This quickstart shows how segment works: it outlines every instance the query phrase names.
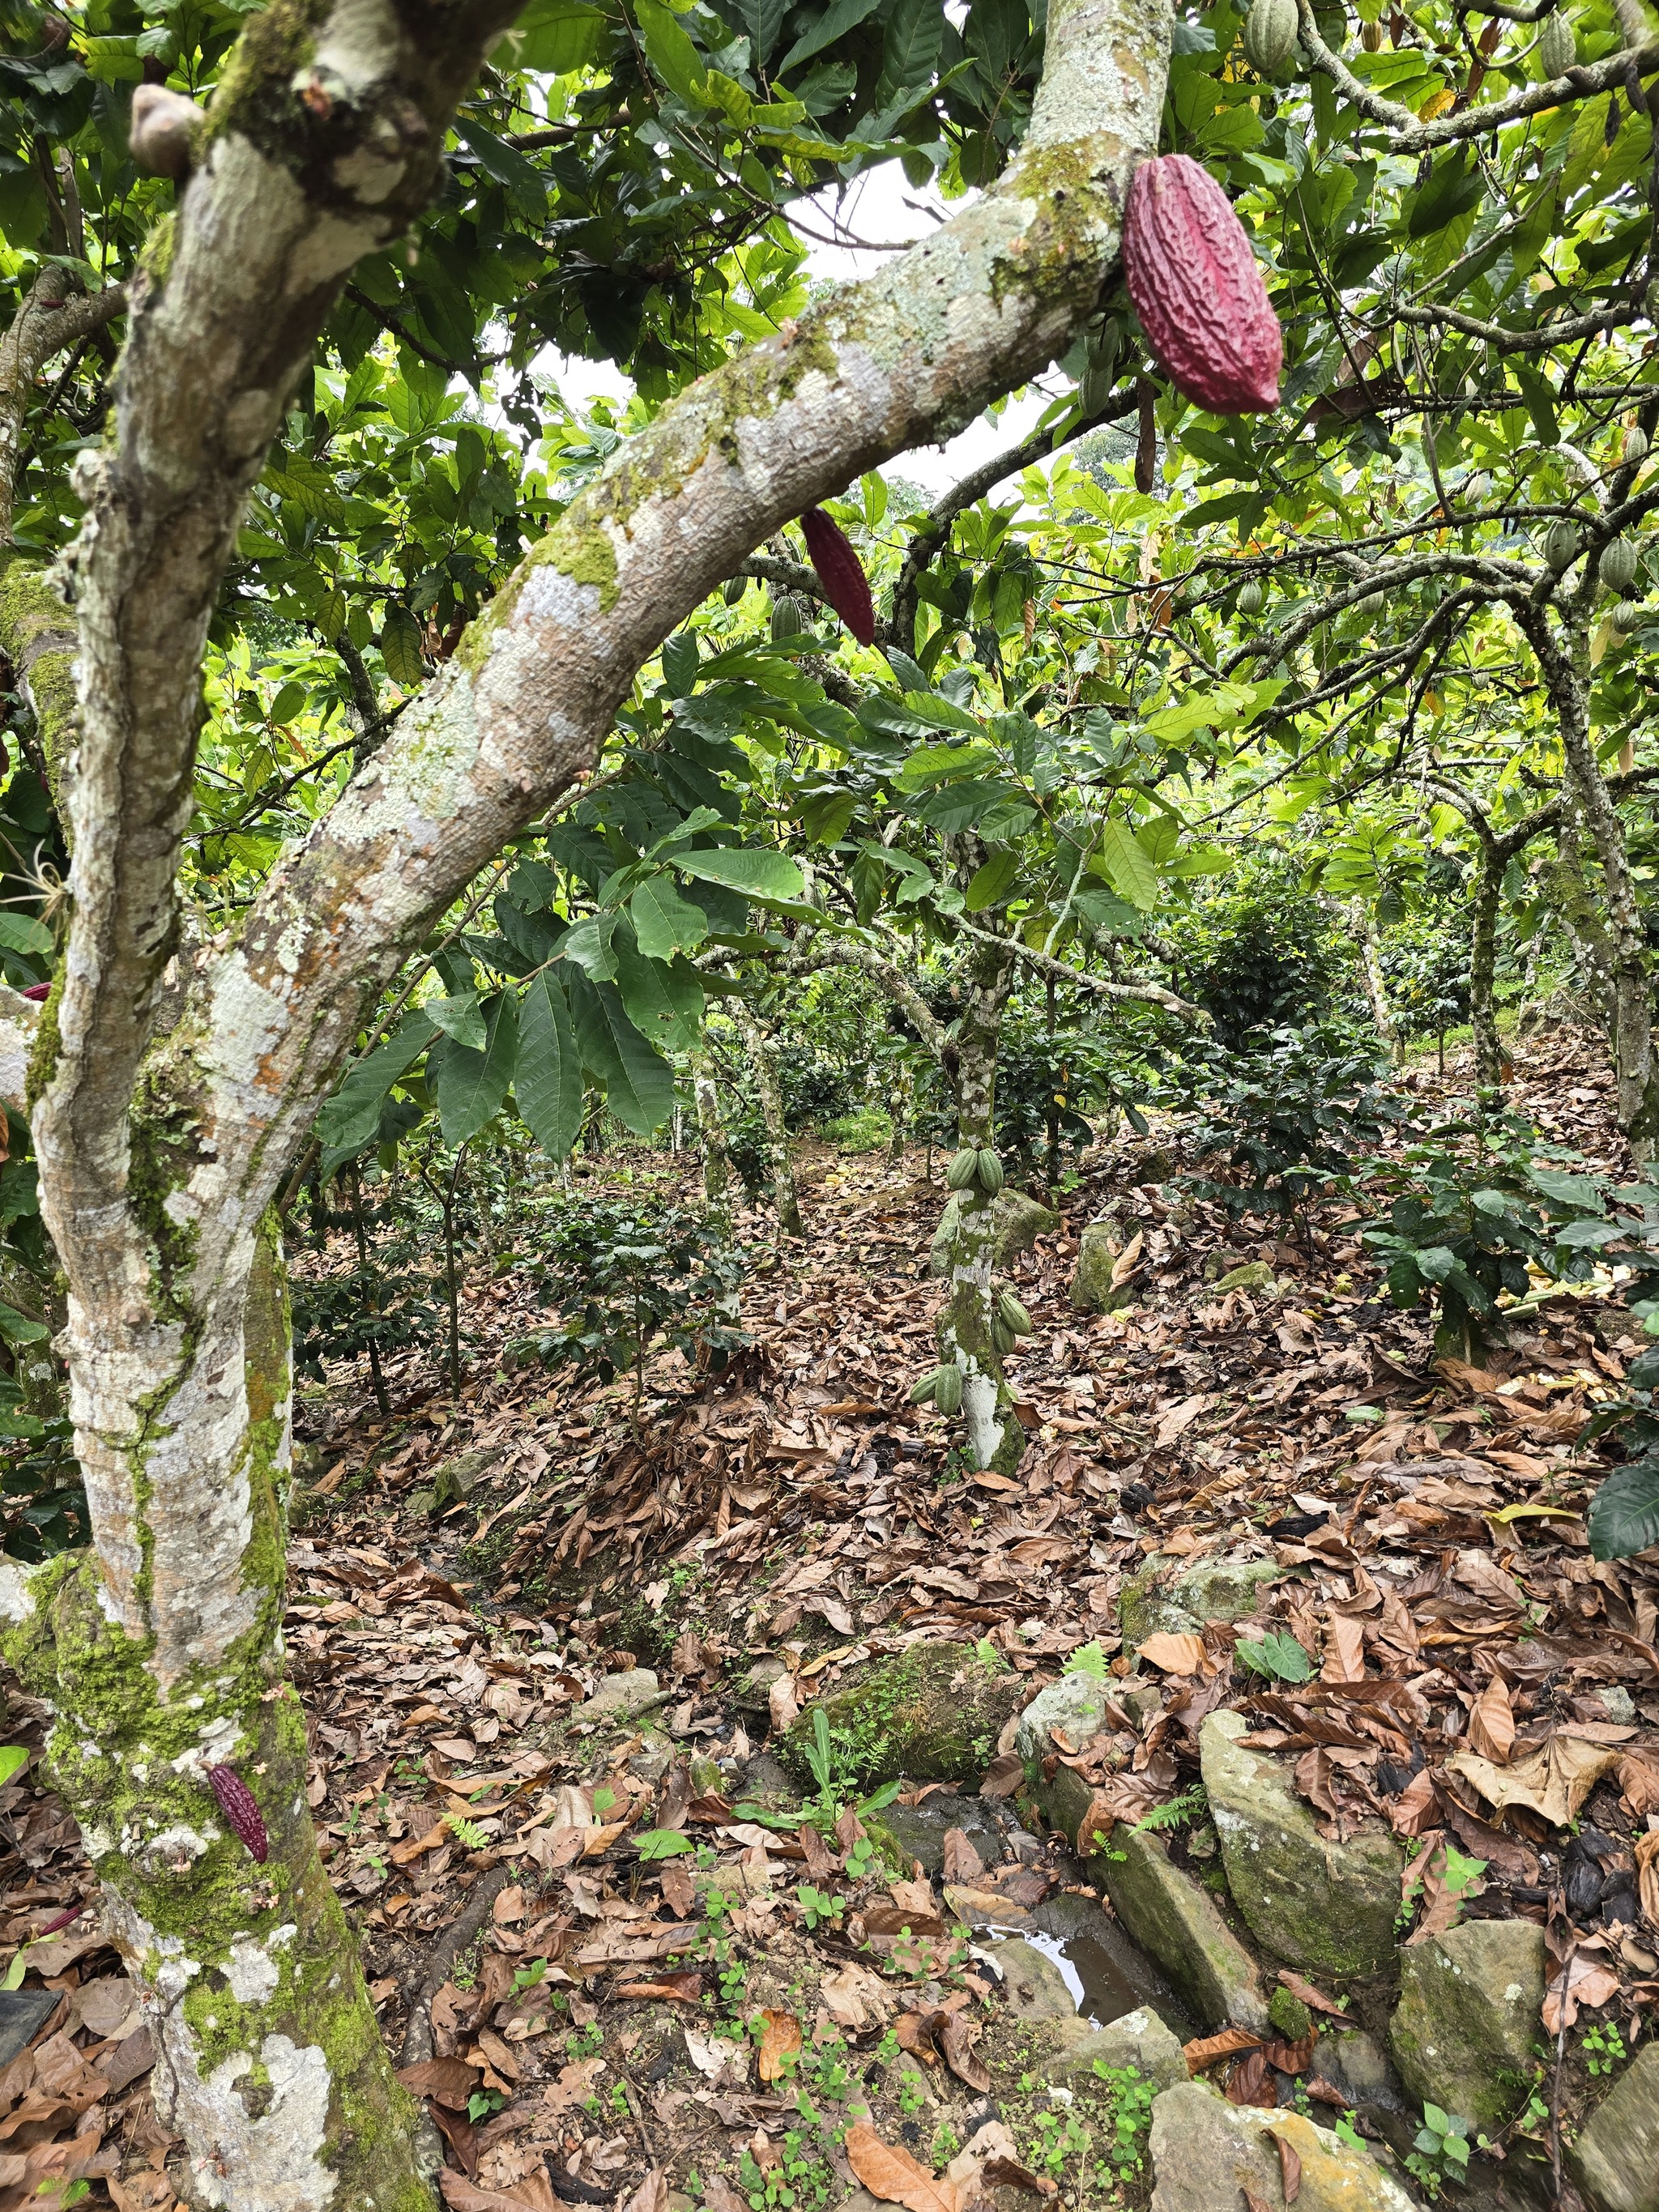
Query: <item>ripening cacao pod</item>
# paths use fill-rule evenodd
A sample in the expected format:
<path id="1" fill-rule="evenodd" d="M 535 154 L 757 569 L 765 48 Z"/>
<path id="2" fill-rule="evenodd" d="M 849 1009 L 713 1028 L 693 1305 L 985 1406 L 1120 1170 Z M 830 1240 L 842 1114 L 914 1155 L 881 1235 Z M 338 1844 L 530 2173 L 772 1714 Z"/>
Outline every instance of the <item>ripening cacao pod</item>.
<path id="1" fill-rule="evenodd" d="M 1004 1290 L 999 1295 L 997 1304 L 999 1316 L 1007 1328 L 1017 1337 L 1032 1334 L 1032 1324 L 1029 1313 L 1021 1302 L 1010 1291 Z"/>
<path id="2" fill-rule="evenodd" d="M 989 1335 L 992 1346 L 1000 1358 L 1005 1357 L 1012 1351 L 1015 1342 L 1014 1334 L 999 1317 L 993 1317 L 989 1326 Z"/>
<path id="3" fill-rule="evenodd" d="M 1360 30 L 1360 41 L 1363 48 L 1366 52 L 1374 53 L 1380 50 L 1382 39 L 1382 29 L 1380 21 L 1363 21 Z"/>
<path id="4" fill-rule="evenodd" d="M 994 1197 L 1003 1189 L 1005 1179 L 1003 1168 L 998 1154 L 991 1148 L 981 1148 L 976 1154 L 976 1180 L 987 1194 Z"/>
<path id="5" fill-rule="evenodd" d="M 807 627 L 806 616 L 800 601 L 789 593 L 781 593 L 774 601 L 770 611 L 769 632 L 772 641 L 778 642 L 803 635 Z"/>
<path id="6" fill-rule="evenodd" d="M 1258 76 L 1273 79 L 1286 68 L 1296 49 L 1299 15 L 1295 0 L 1253 0 L 1240 35 L 1245 58 Z"/>
<path id="7" fill-rule="evenodd" d="M 875 619 L 869 584 L 852 542 L 823 509 L 812 507 L 799 520 L 811 562 L 829 602 L 860 643 L 871 646 L 875 638 Z"/>
<path id="8" fill-rule="evenodd" d="M 933 1401 L 941 1370 L 936 1368 L 920 1378 L 911 1388 L 908 1393 L 909 1403 L 919 1406 Z"/>
<path id="9" fill-rule="evenodd" d="M 207 1778 L 220 1808 L 232 1829 L 257 1863 L 264 1863 L 269 1856 L 269 1840 L 264 1820 L 251 1790 L 232 1767 L 222 1765 L 207 1768 Z"/>
<path id="10" fill-rule="evenodd" d="M 1545 81 L 1553 81 L 1563 76 L 1577 59 L 1576 37 L 1571 23 L 1563 13 L 1559 11 L 1547 17 L 1541 27 L 1538 44 L 1540 63 Z"/>
<path id="11" fill-rule="evenodd" d="M 1647 434 L 1638 424 L 1627 430 L 1622 443 L 1620 459 L 1623 463 L 1628 465 L 1637 464 L 1646 459 L 1650 447 L 1650 441 Z"/>
<path id="12" fill-rule="evenodd" d="M 1637 548 L 1629 539 L 1620 538 L 1610 541 L 1602 550 L 1598 564 L 1598 575 L 1601 584 L 1616 598 L 1623 598 L 1636 577 L 1638 563 Z"/>
<path id="13" fill-rule="evenodd" d="M 934 1393 L 934 1401 L 939 1410 L 949 1417 L 959 1412 L 963 1400 L 963 1380 L 961 1369 L 953 1363 L 942 1366 L 937 1372 Z"/>
<path id="14" fill-rule="evenodd" d="M 1200 163 L 1183 155 L 1146 159 L 1131 181 L 1123 228 L 1123 265 L 1128 289 L 1153 356 L 1187 398 L 1213 413 L 1230 415 L 1271 410 L 1278 404 L 1283 339 L 1248 236 L 1221 187 Z"/>
<path id="15" fill-rule="evenodd" d="M 953 1191 L 965 1190 L 975 1179 L 979 1155 L 975 1148 L 967 1147 L 957 1152 L 953 1157 L 946 1171 L 945 1178 L 947 1188 Z"/>
<path id="16" fill-rule="evenodd" d="M 1613 616 L 1613 627 L 1621 634 L 1628 635 L 1640 626 L 1645 618 L 1644 610 L 1641 603 L 1634 600 L 1621 600 L 1614 609 Z"/>
<path id="17" fill-rule="evenodd" d="M 1577 556 L 1579 548 L 1579 536 L 1576 526 L 1564 518 L 1559 518 L 1551 524 L 1543 538 L 1543 555 L 1547 565 L 1558 574 L 1564 572 Z"/>
<path id="18" fill-rule="evenodd" d="M 129 127 L 129 149 L 137 167 L 146 173 L 183 180 L 191 169 L 195 138 L 206 120 L 204 112 L 185 95 L 158 85 L 139 84 L 133 92 Z"/>
<path id="19" fill-rule="evenodd" d="M 1251 577 L 1239 589 L 1237 603 L 1238 611 L 1246 616 L 1254 616 L 1260 613 L 1265 603 L 1265 589 L 1260 580 Z"/>
<path id="20" fill-rule="evenodd" d="M 43 1001 L 49 997 L 52 987 L 49 982 L 40 982 L 27 987 L 20 994 L 24 999 L 33 1001 Z"/>

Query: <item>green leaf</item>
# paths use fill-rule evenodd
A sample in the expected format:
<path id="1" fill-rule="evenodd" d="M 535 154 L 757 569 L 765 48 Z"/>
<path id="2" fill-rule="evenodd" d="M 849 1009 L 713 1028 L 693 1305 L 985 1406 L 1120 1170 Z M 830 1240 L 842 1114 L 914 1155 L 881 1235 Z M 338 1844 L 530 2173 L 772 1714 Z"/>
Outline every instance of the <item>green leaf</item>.
<path id="1" fill-rule="evenodd" d="M 635 0 L 635 13 L 652 68 L 661 82 L 687 106 L 699 107 L 705 104 L 702 96 L 707 65 L 677 17 L 660 0 Z"/>
<path id="2" fill-rule="evenodd" d="M 694 971 L 688 965 L 672 966 L 646 957 L 624 943 L 620 931 L 616 944 L 617 985 L 629 1016 L 643 1036 L 659 1048 L 683 1052 L 696 1050 L 700 1042 L 705 995 Z"/>
<path id="3" fill-rule="evenodd" d="M 798 900 L 804 895 L 805 881 L 798 864 L 780 853 L 752 848 L 717 848 L 676 851 L 672 855 L 674 866 L 694 878 L 734 889 L 750 897 L 763 900 Z"/>
<path id="4" fill-rule="evenodd" d="M 644 1863 L 649 1863 L 690 1851 L 695 1848 L 690 1839 L 680 1832 L 670 1829 L 655 1828 L 638 1832 L 634 1839 L 637 1844 L 639 1860 Z"/>
<path id="5" fill-rule="evenodd" d="M 36 1342 L 46 1338 L 50 1332 L 46 1327 L 23 1316 L 9 1304 L 0 1301 L 0 1335 L 8 1344 L 22 1344 Z"/>
<path id="6" fill-rule="evenodd" d="M 1146 911 L 1157 903 L 1159 881 L 1152 861 L 1129 830 L 1119 821 L 1109 818 L 1102 829 L 1099 859 L 1101 866 L 1111 886 L 1133 906 Z"/>
<path id="7" fill-rule="evenodd" d="M 477 991 L 459 994 L 435 997 L 422 1002 L 420 1012 L 457 1043 L 475 1050 L 483 1050 L 486 1043 L 485 1018 Z"/>
<path id="8" fill-rule="evenodd" d="M 640 951 L 649 959 L 672 959 L 676 953 L 693 951 L 708 935 L 708 920 L 702 909 L 683 898 L 670 875 L 665 873 L 650 878 L 634 891 L 628 903 Z"/>
<path id="9" fill-rule="evenodd" d="M 55 948 L 51 931 L 40 921 L 0 908 L 0 945 L 20 953 L 49 955 Z"/>
<path id="10" fill-rule="evenodd" d="M 0 1746 L 0 1786 L 3 1786 L 27 1765 L 30 1754 L 28 1747 L 15 1746 Z"/>
<path id="11" fill-rule="evenodd" d="M 942 45 L 945 15 L 937 0 L 897 0 L 887 16 L 881 74 L 871 98 L 871 105 L 878 113 L 904 93 L 926 84 L 938 68 Z"/>
<path id="12" fill-rule="evenodd" d="M 1293 1683 L 1304 1683 L 1311 1679 L 1316 1670 L 1313 1660 L 1300 1642 L 1286 1632 L 1273 1632 L 1258 1643 L 1242 1640 L 1235 1646 L 1235 1655 L 1247 1668 L 1270 1679 Z"/>
<path id="13" fill-rule="evenodd" d="M 593 984 L 580 969 L 566 971 L 566 986 L 575 1035 L 583 1064 L 620 1120 L 635 1134 L 646 1138 L 669 1119 L 673 1107 L 673 1079 L 669 1066 L 633 1025 L 613 983 Z"/>
<path id="14" fill-rule="evenodd" d="M 1591 1504 L 1588 1522 L 1589 1547 L 1596 1560 L 1630 1558 L 1659 1542 L 1659 1461 L 1646 1459 L 1616 1471 L 1602 1481 Z"/>
<path id="15" fill-rule="evenodd" d="M 543 1149 L 554 1159 L 564 1159 L 574 1147 L 581 1127 L 584 1096 L 580 1061 L 563 990 L 550 971 L 544 970 L 532 978 L 520 1006 L 519 1060 L 514 1079 L 514 1094 L 519 1110 Z"/>
<path id="16" fill-rule="evenodd" d="M 378 1133 L 381 1103 L 392 1085 L 408 1070 L 439 1032 L 422 1008 L 407 1012 L 392 1035 L 353 1066 L 332 1097 L 324 1103 L 318 1116 L 317 1133 L 320 1142 L 331 1152 L 352 1152 L 371 1141 Z"/>
<path id="17" fill-rule="evenodd" d="M 401 602 L 392 600 L 386 607 L 380 639 L 380 653 L 389 677 L 406 691 L 416 689 L 423 683 L 425 672 L 421 653 L 421 633 L 413 616 Z"/>
<path id="18" fill-rule="evenodd" d="M 838 40 L 848 32 L 863 22 L 875 11 L 878 0 L 832 0 L 832 4 L 793 44 L 773 74 L 780 77 Z"/>
<path id="19" fill-rule="evenodd" d="M 584 68 L 597 58 L 608 21 L 601 9 L 562 0 L 533 0 L 532 4 L 492 51 L 491 61 L 497 69 L 530 70 L 553 75 L 566 75 Z"/>
<path id="20" fill-rule="evenodd" d="M 443 1137 L 447 1144 L 457 1147 L 478 1133 L 498 1113 L 514 1077 L 518 1043 L 517 1000 L 510 992 L 501 992 L 487 1002 L 485 1009 L 486 1042 L 482 1051 L 457 1043 L 451 1038 L 434 1055 L 434 1079 Z"/>
<path id="21" fill-rule="evenodd" d="M 975 871 L 964 892 L 964 905 L 969 913 L 978 913 L 1001 902 L 1019 873 L 1021 855 L 1017 846 L 1010 845 L 995 853 Z"/>

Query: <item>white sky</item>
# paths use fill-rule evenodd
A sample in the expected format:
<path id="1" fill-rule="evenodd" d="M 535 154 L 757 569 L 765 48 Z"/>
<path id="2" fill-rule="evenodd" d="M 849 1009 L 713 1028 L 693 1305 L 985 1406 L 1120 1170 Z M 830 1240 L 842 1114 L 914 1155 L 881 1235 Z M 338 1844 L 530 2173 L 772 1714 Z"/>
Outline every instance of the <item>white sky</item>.
<path id="1" fill-rule="evenodd" d="M 957 211 L 965 202 L 944 203 L 931 185 L 920 190 L 909 185 L 896 159 L 859 177 L 837 204 L 835 186 L 795 204 L 804 230 L 825 240 L 838 232 L 879 246 L 908 245 L 927 234 L 947 213 Z M 996 422 L 984 416 L 945 445 L 920 447 L 897 458 L 884 473 L 906 478 L 933 495 L 945 491 L 975 465 L 1014 446 L 1033 428 L 1047 404 L 1069 386 L 1057 370 L 1049 371 L 1042 391 L 1034 386 L 1005 406 Z M 623 402 L 632 390 L 628 380 L 612 365 L 550 354 L 543 361 L 570 402 L 581 409 L 600 393 Z M 805 268 L 808 276 L 840 282 L 865 276 L 891 257 L 887 252 L 860 246 L 817 243 L 809 237 Z"/>

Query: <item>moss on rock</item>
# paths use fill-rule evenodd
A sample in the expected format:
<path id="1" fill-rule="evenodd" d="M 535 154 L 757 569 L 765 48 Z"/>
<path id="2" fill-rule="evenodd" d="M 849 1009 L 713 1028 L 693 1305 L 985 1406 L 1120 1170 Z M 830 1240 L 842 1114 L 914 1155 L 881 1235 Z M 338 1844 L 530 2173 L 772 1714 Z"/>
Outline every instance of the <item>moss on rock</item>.
<path id="1" fill-rule="evenodd" d="M 805 1782 L 811 1778 L 806 1748 L 813 1742 L 813 1711 L 822 1710 L 830 1725 L 838 1781 L 843 1788 L 866 1790 L 894 1778 L 967 1781 L 978 1777 L 990 1762 L 1001 1728 L 1018 1709 L 1024 1693 L 1021 1677 L 983 1647 L 957 1643 L 924 1643 L 867 1665 L 851 1685 L 802 1712 L 778 1747 L 785 1765 Z"/>

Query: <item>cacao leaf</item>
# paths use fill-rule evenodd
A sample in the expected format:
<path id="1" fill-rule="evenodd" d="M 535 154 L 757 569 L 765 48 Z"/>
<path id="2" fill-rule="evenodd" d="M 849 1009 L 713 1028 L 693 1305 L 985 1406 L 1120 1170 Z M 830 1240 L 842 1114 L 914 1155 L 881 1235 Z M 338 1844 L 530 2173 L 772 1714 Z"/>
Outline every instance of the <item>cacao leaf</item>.
<path id="1" fill-rule="evenodd" d="M 563 991 L 553 975 L 544 970 L 532 979 L 520 1007 L 519 1060 L 514 1083 L 518 1109 L 544 1151 L 556 1160 L 568 1157 L 580 1131 L 584 1101 L 581 1066 Z"/>
<path id="2" fill-rule="evenodd" d="M 458 1044 L 450 1037 L 433 1053 L 434 1081 L 445 1143 L 456 1147 L 477 1135 L 500 1109 L 514 1076 L 518 1046 L 518 1001 L 511 993 L 496 994 L 484 1006 L 486 1038 L 483 1051 Z"/>

